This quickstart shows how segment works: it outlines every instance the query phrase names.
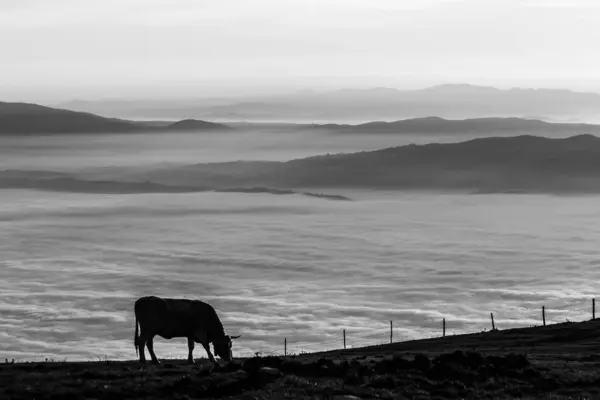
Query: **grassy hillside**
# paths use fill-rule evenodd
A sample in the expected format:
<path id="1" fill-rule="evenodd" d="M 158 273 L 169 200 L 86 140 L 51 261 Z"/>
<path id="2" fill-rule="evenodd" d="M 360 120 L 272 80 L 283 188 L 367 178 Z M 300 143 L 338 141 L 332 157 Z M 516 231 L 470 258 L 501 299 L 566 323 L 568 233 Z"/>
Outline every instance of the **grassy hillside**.
<path id="1" fill-rule="evenodd" d="M 596 355 L 600 342 L 600 320 L 575 323 L 566 323 L 547 326 L 496 331 L 396 343 L 387 345 L 294 356 L 240 359 L 211 371 L 205 360 L 191 367 L 181 360 L 163 360 L 161 365 L 142 368 L 134 361 L 120 362 L 75 362 L 7 364 L 0 365 L 0 399 L 15 399 L 151 399 L 238 398 L 248 399 L 315 398 L 353 399 L 358 398 L 433 399 L 487 398 L 492 399 L 547 399 L 598 398 L 600 394 L 600 356 Z"/>

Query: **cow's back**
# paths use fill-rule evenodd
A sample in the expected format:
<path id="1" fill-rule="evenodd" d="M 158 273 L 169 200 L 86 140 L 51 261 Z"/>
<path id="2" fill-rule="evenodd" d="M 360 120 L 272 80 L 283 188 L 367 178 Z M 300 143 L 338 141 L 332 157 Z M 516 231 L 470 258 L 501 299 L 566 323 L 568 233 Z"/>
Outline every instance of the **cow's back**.
<path id="1" fill-rule="evenodd" d="M 154 296 L 147 296 L 138 298 L 134 305 L 134 310 L 136 314 L 140 319 L 149 314 L 154 314 L 163 313 L 167 310 L 167 305 L 164 299 Z"/>
<path id="2" fill-rule="evenodd" d="M 213 307 L 207 303 L 198 300 L 194 300 L 175 298 L 162 298 L 154 296 L 146 296 L 138 299 L 135 304 L 134 309 L 142 329 L 149 329 L 164 337 L 189 336 L 198 328 L 212 332 L 215 327 L 218 331 L 222 331 L 222 325 Z"/>

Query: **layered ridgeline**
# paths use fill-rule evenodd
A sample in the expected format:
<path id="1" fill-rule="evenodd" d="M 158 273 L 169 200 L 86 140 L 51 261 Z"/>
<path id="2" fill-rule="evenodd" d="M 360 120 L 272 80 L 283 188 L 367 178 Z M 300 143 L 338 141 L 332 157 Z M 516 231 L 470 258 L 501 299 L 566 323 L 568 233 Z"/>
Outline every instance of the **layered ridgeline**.
<path id="1" fill-rule="evenodd" d="M 0 135 L 46 134 L 95 133 L 113 133 L 165 131 L 195 131 L 226 130 L 231 128 L 225 125 L 195 120 L 187 120 L 174 123 L 166 122 L 142 122 L 103 117 L 88 113 L 53 108 L 27 103 L 14 103 L 0 102 Z"/>
<path id="2" fill-rule="evenodd" d="M 332 131 L 337 133 L 360 134 L 368 133 L 391 134 L 413 133 L 432 134 L 477 134 L 482 136 L 505 133 L 518 134 L 566 134 L 570 135 L 577 134 L 600 133 L 600 125 L 580 123 L 551 123 L 534 119 L 514 118 L 496 118 L 492 117 L 457 120 L 451 120 L 438 117 L 424 117 L 388 122 L 378 121 L 361 124 L 314 124 L 309 127 L 315 130 Z"/>
<path id="3" fill-rule="evenodd" d="M 0 174 L 0 187 L 97 192 L 183 192 L 211 190 L 273 192 L 305 190 L 309 193 L 347 189 L 392 190 L 433 190 L 477 192 L 580 193 L 600 193 L 600 138 L 592 135 L 577 135 L 562 140 L 526 135 L 513 137 L 500 137 L 484 138 L 449 144 L 411 145 L 357 153 L 324 155 L 282 162 L 243 161 L 200 164 L 133 172 L 123 169 L 77 175 L 42 173 L 27 171 L 5 171 Z"/>
<path id="4" fill-rule="evenodd" d="M 103 117 L 94 114 L 47 107 L 28 103 L 12 103 L 0 102 L 0 135 L 45 134 L 108 133 L 147 132 L 188 132 L 246 130 L 256 129 L 282 131 L 316 131 L 340 133 L 349 133 L 422 134 L 476 134 L 482 136 L 504 133 L 517 134 L 557 134 L 568 135 L 588 133 L 600 133 L 600 125 L 577 123 L 550 123 L 534 119 L 512 118 L 480 118 L 460 120 L 450 120 L 438 117 L 415 118 L 390 122 L 378 121 L 355 125 L 341 124 L 303 124 L 243 123 L 223 124 L 193 119 L 185 119 L 177 122 L 155 121 L 137 121 Z"/>
<path id="5" fill-rule="evenodd" d="M 492 87 L 463 84 L 445 84 L 417 90 L 403 90 L 381 87 L 366 89 L 344 89 L 332 91 L 301 91 L 287 94 L 193 99 L 156 99 L 107 101 L 72 101 L 59 105 L 66 108 L 110 116 L 129 117 L 133 115 L 146 118 L 183 118 L 189 116 L 196 118 L 256 121 L 358 121 L 389 120 L 424 117 L 434 115 L 452 119 L 466 118 L 515 116 L 519 117 L 554 120 L 596 120 L 600 112 L 600 94 L 579 92 L 569 90 L 514 88 L 505 90 Z"/>

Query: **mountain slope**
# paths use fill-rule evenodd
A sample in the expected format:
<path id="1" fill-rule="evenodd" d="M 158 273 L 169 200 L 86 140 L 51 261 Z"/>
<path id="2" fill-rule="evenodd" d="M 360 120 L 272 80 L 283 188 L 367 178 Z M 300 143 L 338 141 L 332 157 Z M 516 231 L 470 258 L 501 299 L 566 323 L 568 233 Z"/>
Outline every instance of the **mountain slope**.
<path id="1" fill-rule="evenodd" d="M 552 139 L 526 135 L 516 137 L 479 139 L 450 144 L 411 145 L 366 152 L 317 156 L 285 162 L 242 162 L 201 164 L 178 168 L 153 171 L 129 178 L 176 184 L 191 182 L 206 184 L 212 187 L 229 186 L 265 186 L 273 188 L 352 189 L 415 190 L 454 190 L 484 192 L 504 192 L 511 191 L 557 193 L 600 192 L 600 138 L 590 135 L 581 135 L 563 139 Z"/>
<path id="2" fill-rule="evenodd" d="M 0 134 L 25 134 L 48 133 L 89 133 L 112 132 L 129 132 L 142 130 L 143 126 L 130 121 L 102 117 L 92 114 L 52 108 L 26 103 L 10 103 L 0 102 Z"/>
<path id="3" fill-rule="evenodd" d="M 76 133 L 80 134 L 87 133 L 115 133 L 164 131 L 165 128 L 152 124 L 104 117 L 88 113 L 53 108 L 27 103 L 12 103 L 0 102 L 0 135 L 22 134 L 65 134 Z M 193 121 L 194 130 L 221 129 L 229 128 L 224 125 L 201 121 Z M 182 125 L 170 124 L 167 130 L 178 130 Z M 190 126 L 190 122 L 184 122 L 183 126 Z"/>
<path id="4" fill-rule="evenodd" d="M 275 180 L 281 183 L 286 182 L 294 186 L 325 187 L 357 187 L 377 189 L 461 189 L 485 191 L 508 191 L 512 190 L 549 192 L 558 191 L 600 191 L 600 139 L 591 135 L 580 135 L 564 139 L 553 139 L 531 136 L 477 139 L 461 143 L 398 147 L 369 152 L 316 157 L 288 162 L 286 166 L 275 174 Z"/>

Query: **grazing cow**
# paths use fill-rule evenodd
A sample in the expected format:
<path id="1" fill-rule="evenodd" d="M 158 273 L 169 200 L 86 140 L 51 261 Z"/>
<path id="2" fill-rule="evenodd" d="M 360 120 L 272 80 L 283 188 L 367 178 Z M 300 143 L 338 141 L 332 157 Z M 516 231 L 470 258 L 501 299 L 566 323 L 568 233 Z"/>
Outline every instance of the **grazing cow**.
<path id="1" fill-rule="evenodd" d="M 193 354 L 194 343 L 200 343 L 206 351 L 211 362 L 215 365 L 216 361 L 210 350 L 209 345 L 212 341 L 216 355 L 227 361 L 232 361 L 232 339 L 236 339 L 241 336 L 229 336 L 225 334 L 223 326 L 213 307 L 207 303 L 197 300 L 162 298 L 151 296 L 139 298 L 135 303 L 134 309 L 136 322 L 134 342 L 137 354 L 139 346 L 139 359 L 142 364 L 146 362 L 145 358 L 144 345 L 148 348 L 153 363 L 159 363 L 153 349 L 153 337 L 158 335 L 166 339 L 177 337 L 186 337 L 188 341 L 188 362 L 194 364 Z M 138 336 L 138 323 L 141 331 Z"/>

